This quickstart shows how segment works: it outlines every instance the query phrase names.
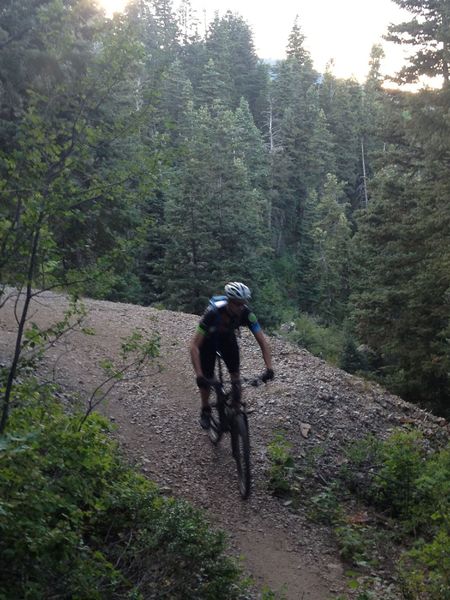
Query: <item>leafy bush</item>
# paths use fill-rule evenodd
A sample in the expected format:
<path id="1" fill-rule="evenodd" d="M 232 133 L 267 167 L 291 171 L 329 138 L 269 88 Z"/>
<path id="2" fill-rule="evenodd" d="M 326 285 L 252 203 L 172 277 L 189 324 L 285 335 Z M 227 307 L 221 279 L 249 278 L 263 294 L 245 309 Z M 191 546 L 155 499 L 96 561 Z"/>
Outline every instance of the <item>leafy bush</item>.
<path id="1" fill-rule="evenodd" d="M 49 393 L 30 384 L 16 388 L 16 393 L 23 396 L 12 413 L 7 436 L 0 437 L 0 559 L 2 566 L 0 574 L 0 599 L 57 597 L 85 599 L 118 598 L 199 599 L 238 598 L 242 590 L 239 570 L 233 560 L 223 555 L 226 548 L 224 534 L 210 529 L 201 513 L 186 503 L 163 498 L 154 485 L 128 467 L 120 457 L 116 445 L 108 435 L 109 423 L 97 414 L 90 415 L 80 430 L 80 416 L 67 416 Z"/>
<path id="2" fill-rule="evenodd" d="M 342 509 L 340 505 L 336 487 L 336 485 L 331 485 L 326 488 L 311 498 L 310 502 L 311 506 L 309 512 L 310 517 L 317 522 L 332 525 L 342 521 Z"/>
<path id="3" fill-rule="evenodd" d="M 376 502 L 384 508 L 388 509 L 395 515 L 406 521 L 413 517 L 414 507 L 420 501 L 418 497 L 417 480 L 426 463 L 426 452 L 423 436 L 417 431 L 397 431 L 391 435 L 381 448 L 381 465 L 374 479 L 372 486 Z"/>
<path id="4" fill-rule="evenodd" d="M 406 598 L 413 600 L 450 600 L 450 560 L 448 550 L 450 546 L 450 446 L 432 450 L 421 432 L 400 430 L 393 433 L 387 440 L 382 442 L 371 437 L 356 443 L 348 454 L 350 461 L 343 473 L 345 481 L 355 489 L 361 491 L 366 500 L 396 518 L 395 524 L 403 533 L 403 546 L 414 545 L 412 549 L 404 551 L 398 566 L 398 570 Z M 346 547 L 351 549 L 345 537 Z M 362 477 L 358 478 L 357 474 L 362 472 Z"/>
<path id="5" fill-rule="evenodd" d="M 312 317 L 302 313 L 295 321 L 295 330 L 288 334 L 289 340 L 305 348 L 313 354 L 328 361 L 333 364 L 338 365 L 341 356 L 344 343 L 344 334 L 339 328 L 332 326 L 322 326 Z"/>
<path id="6" fill-rule="evenodd" d="M 382 450 L 382 441 L 373 435 L 370 435 L 362 440 L 358 440 L 346 449 L 346 454 L 347 462 L 342 465 L 341 469 L 340 476 L 349 489 L 359 497 L 372 501 L 373 497 L 372 486 L 373 480 L 382 462 L 381 454 Z"/>
<path id="7" fill-rule="evenodd" d="M 450 533 L 448 523 L 446 528 L 439 530 L 429 543 L 420 540 L 415 548 L 405 553 L 400 562 L 399 571 L 405 596 L 413 600 L 450 600 Z"/>
<path id="8" fill-rule="evenodd" d="M 277 433 L 269 444 L 267 449 L 270 462 L 269 473 L 269 489 L 276 495 L 284 496 L 290 493 L 292 488 L 294 471 L 295 466 L 293 458 L 291 454 L 291 444 L 287 441 L 282 433 Z"/>
<path id="9" fill-rule="evenodd" d="M 368 537 L 366 528 L 341 524 L 334 529 L 334 532 L 338 541 L 341 555 L 344 560 L 350 561 L 357 565 L 361 563 L 365 563 L 368 559 L 367 553 L 368 547 Z"/>

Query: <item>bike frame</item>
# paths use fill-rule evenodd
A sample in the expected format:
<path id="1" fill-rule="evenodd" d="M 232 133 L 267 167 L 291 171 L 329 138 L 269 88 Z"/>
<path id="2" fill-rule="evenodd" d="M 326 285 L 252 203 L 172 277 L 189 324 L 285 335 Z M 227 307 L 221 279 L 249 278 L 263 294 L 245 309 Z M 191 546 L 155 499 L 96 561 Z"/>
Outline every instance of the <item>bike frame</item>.
<path id="1" fill-rule="evenodd" d="M 217 353 L 217 362 L 218 378 L 217 382 L 214 386 L 217 399 L 217 407 L 221 421 L 220 425 L 221 425 L 222 432 L 230 430 L 232 420 L 236 414 L 243 414 L 247 420 L 245 409 L 245 404 L 240 397 L 237 403 L 233 402 L 232 395 L 233 391 L 231 387 L 227 392 L 225 385 L 223 371 L 223 358 L 218 350 Z"/>
<path id="2" fill-rule="evenodd" d="M 217 403 L 212 405 L 213 412 L 211 416 L 211 420 L 210 427 L 208 431 L 211 442 L 215 445 L 218 444 L 224 432 L 230 431 L 231 439 L 232 454 L 235 459 L 237 467 L 240 494 L 245 499 L 250 493 L 251 480 L 250 471 L 250 451 L 248 422 L 244 404 L 241 399 L 236 403 L 232 397 L 232 389 L 226 391 L 224 381 L 222 359 L 221 353 L 217 352 L 218 368 L 218 380 L 213 383 L 217 399 Z M 215 407 L 217 411 L 218 418 L 215 417 L 214 412 Z"/>

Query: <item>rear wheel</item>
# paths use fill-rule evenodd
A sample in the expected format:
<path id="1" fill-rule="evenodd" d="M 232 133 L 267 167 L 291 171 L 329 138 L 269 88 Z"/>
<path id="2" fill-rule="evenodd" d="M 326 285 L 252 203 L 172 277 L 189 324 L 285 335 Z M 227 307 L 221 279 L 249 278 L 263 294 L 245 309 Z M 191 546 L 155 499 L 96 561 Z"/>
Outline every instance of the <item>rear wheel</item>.
<path id="1" fill-rule="evenodd" d="M 250 458 L 250 448 L 248 427 L 245 415 L 241 413 L 236 415 L 234 419 L 231 433 L 232 451 L 236 462 L 240 494 L 244 499 L 248 497 L 250 493 L 251 485 Z"/>
<path id="2" fill-rule="evenodd" d="M 222 435 L 222 431 L 220 423 L 220 419 L 217 404 L 213 404 L 211 407 L 210 426 L 208 430 L 208 434 L 211 441 L 215 446 L 219 442 Z"/>

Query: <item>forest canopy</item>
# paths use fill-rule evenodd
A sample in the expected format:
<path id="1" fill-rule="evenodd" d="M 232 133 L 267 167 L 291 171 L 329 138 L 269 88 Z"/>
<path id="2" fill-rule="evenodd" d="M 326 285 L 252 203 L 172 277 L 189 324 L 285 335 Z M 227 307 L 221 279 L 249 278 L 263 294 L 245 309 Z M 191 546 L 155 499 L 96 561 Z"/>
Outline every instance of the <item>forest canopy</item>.
<path id="1" fill-rule="evenodd" d="M 395 76 L 399 84 L 417 82 L 422 75 L 441 77 L 442 87 L 411 92 L 385 90 L 380 70 L 381 48 L 375 45 L 369 58 L 366 82 L 335 78 L 331 64 L 325 73 L 318 73 L 306 48 L 300 20 L 296 20 L 286 43 L 286 58 L 270 66 L 256 56 L 251 28 L 239 15 L 228 12 L 201 29 L 187 0 L 176 13 L 170 0 L 131 0 L 125 12 L 109 20 L 90 0 L 5 0 L 0 9 L 0 284 L 48 289 L 56 286 L 93 297 L 200 313 L 213 293 L 220 291 L 225 280 L 244 280 L 254 291 L 255 310 L 265 326 L 274 329 L 287 320 L 295 324 L 297 340 L 302 344 L 300 324 L 305 321 L 328 342 L 337 330 L 341 338 L 338 362 L 350 371 L 366 372 L 408 399 L 446 413 L 450 390 L 449 310 L 450 294 L 450 95 L 448 69 L 450 54 L 448 1 L 395 0 L 412 15 L 409 21 L 389 27 L 387 38 L 412 50 L 408 64 Z"/>

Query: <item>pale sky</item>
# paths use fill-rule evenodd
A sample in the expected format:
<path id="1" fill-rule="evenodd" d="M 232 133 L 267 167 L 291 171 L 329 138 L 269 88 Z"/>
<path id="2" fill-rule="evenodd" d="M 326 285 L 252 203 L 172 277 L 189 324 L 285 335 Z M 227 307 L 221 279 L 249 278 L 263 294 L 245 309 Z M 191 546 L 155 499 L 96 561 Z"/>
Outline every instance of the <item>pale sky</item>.
<path id="1" fill-rule="evenodd" d="M 411 19 L 411 15 L 401 9 L 390 0 L 277 0 L 273 2 L 258 0 L 191 0 L 192 7 L 197 10 L 197 16 L 202 24 L 211 21 L 216 10 L 221 16 L 228 10 L 238 13 L 245 19 L 252 30 L 257 55 L 261 58 L 284 59 L 288 37 L 297 14 L 302 33 L 305 37 L 305 47 L 309 50 L 316 70 L 323 72 L 328 61 L 333 57 L 335 65 L 333 71 L 337 77 L 355 77 L 362 82 L 367 74 L 370 51 L 373 43 L 381 43 L 385 49 L 386 57 L 382 65 L 383 73 L 392 75 L 402 66 L 405 50 L 396 45 L 385 42 L 382 37 L 391 21 L 396 23 Z M 96 0 L 109 12 L 122 9 L 127 0 Z M 174 7 L 179 3 L 175 0 Z"/>

